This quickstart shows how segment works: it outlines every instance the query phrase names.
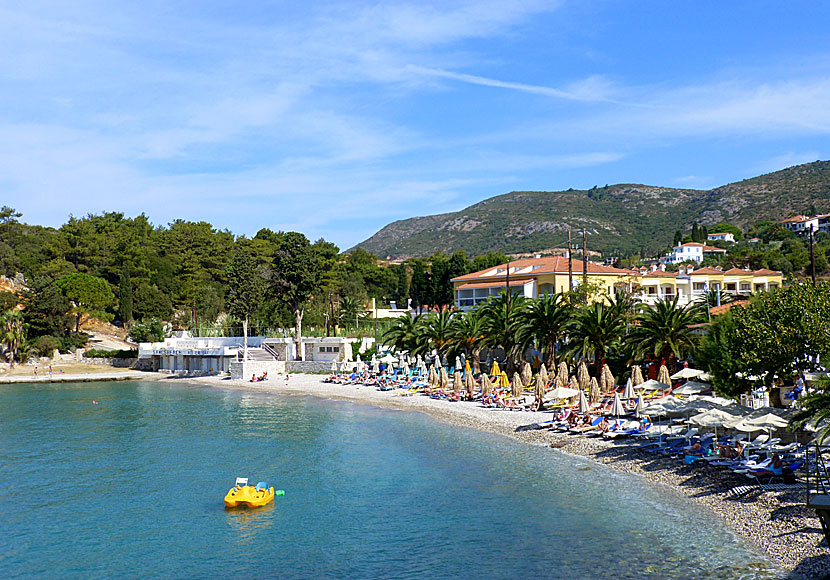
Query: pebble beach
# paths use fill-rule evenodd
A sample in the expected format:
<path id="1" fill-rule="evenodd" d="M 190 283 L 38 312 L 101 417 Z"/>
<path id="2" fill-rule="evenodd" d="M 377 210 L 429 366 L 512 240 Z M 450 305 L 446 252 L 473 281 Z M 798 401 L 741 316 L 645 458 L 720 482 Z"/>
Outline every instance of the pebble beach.
<path id="1" fill-rule="evenodd" d="M 622 441 L 605 440 L 600 437 L 554 432 L 539 425 L 552 417 L 550 412 L 515 411 L 486 408 L 475 402 L 450 402 L 431 398 L 422 394 L 403 395 L 401 391 L 380 391 L 371 386 L 326 383 L 320 375 L 291 374 L 287 382 L 282 375 L 258 384 L 215 376 L 181 379 L 169 377 L 163 380 L 184 380 L 214 387 L 293 395 L 305 395 L 426 413 L 437 419 L 454 425 L 486 431 L 514 438 L 532 445 L 555 447 L 558 451 L 585 457 L 619 471 L 640 476 L 655 484 L 668 486 L 704 506 L 736 532 L 752 541 L 776 564 L 789 571 L 786 577 L 792 580 L 830 578 L 830 554 L 817 516 L 805 507 L 805 490 L 801 486 L 785 490 L 763 491 L 758 488 L 736 494 L 732 488 L 748 485 L 749 480 L 726 470 L 699 463 L 687 465 L 675 458 L 660 456 L 632 449 Z"/>

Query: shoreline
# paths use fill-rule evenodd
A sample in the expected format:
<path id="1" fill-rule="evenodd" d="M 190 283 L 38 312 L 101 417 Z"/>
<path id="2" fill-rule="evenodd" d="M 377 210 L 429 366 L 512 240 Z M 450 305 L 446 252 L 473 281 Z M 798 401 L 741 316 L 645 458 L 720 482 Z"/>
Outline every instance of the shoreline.
<path id="1" fill-rule="evenodd" d="M 537 424 L 550 419 L 551 412 L 510 411 L 485 408 L 475 402 L 450 402 L 430 398 L 421 394 L 402 396 L 400 391 L 380 391 L 371 386 L 324 383 L 322 375 L 291 374 L 287 384 L 281 376 L 264 383 L 254 383 L 217 376 L 182 377 L 149 372 L 94 373 L 95 380 L 132 380 L 191 383 L 215 388 L 271 394 L 312 396 L 402 410 L 423 412 L 442 422 L 510 437 L 528 444 L 555 448 L 561 452 L 586 458 L 621 472 L 640 476 L 654 484 L 666 486 L 706 508 L 737 534 L 750 542 L 776 566 L 788 572 L 787 578 L 792 580 L 830 578 L 830 555 L 817 516 L 805 506 L 805 491 L 803 487 L 765 492 L 752 491 L 742 495 L 732 495 L 731 488 L 749 484 L 748 478 L 698 462 L 689 467 L 677 459 L 630 449 L 625 445 L 595 437 L 579 436 L 533 428 Z M 60 382 L 85 381 L 76 375 L 65 375 Z M 36 384 L 49 381 L 36 379 L 16 382 Z M 102 378 L 116 374 L 119 378 Z"/>

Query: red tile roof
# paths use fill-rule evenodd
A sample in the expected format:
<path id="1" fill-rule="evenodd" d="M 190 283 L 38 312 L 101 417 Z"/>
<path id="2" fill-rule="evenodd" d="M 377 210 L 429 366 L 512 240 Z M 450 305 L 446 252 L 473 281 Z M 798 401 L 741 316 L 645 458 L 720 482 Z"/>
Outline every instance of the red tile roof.
<path id="1" fill-rule="evenodd" d="M 723 271 L 716 268 L 710 267 L 704 267 L 692 271 L 687 274 L 691 276 L 696 275 L 716 275 L 723 274 Z"/>
<path id="2" fill-rule="evenodd" d="M 772 275 L 778 276 L 782 275 L 782 272 L 780 272 L 762 268 L 763 269 L 756 270 L 752 273 L 757 276 L 774 276 Z"/>
<path id="3" fill-rule="evenodd" d="M 535 277 L 544 274 L 566 274 L 568 270 L 568 258 L 561 256 L 521 259 L 510 262 L 511 276 Z M 483 278 L 488 279 L 504 279 L 507 264 L 502 264 L 494 268 L 490 268 L 451 279 L 454 282 L 479 280 Z M 588 274 L 627 275 L 634 273 L 630 271 L 588 262 L 587 269 Z M 574 276 L 581 275 L 583 270 L 583 261 L 572 259 L 572 269 Z M 530 267 L 536 267 L 530 272 L 524 272 L 520 273 L 515 271 L 524 269 Z M 498 269 L 502 271 L 489 275 L 484 275 Z"/>
<path id="4" fill-rule="evenodd" d="M 751 275 L 754 273 L 751 271 L 735 267 L 734 267 L 724 272 L 723 271 L 724 275 Z"/>
<path id="5" fill-rule="evenodd" d="M 719 306 L 712 307 L 709 309 L 709 313 L 712 317 L 726 312 L 735 306 L 742 306 L 748 304 L 750 300 L 739 300 L 733 302 L 722 304 Z"/>
<path id="6" fill-rule="evenodd" d="M 506 284 L 502 281 L 497 280 L 493 280 L 489 282 L 467 283 L 463 284 L 457 287 L 457 289 L 467 289 L 491 287 L 502 287 Z M 511 280 L 508 285 L 511 287 L 524 285 L 528 280 L 524 279 L 525 280 Z"/>

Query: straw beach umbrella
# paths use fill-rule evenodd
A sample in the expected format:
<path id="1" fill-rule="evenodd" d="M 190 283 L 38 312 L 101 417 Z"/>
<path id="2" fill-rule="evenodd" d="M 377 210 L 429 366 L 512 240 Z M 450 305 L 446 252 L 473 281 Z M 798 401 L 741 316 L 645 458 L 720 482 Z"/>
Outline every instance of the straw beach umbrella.
<path id="1" fill-rule="evenodd" d="M 469 398 L 472 399 L 474 392 L 476 384 L 471 372 L 470 373 L 466 373 L 464 379 L 465 387 L 467 391 Z"/>
<path id="2" fill-rule="evenodd" d="M 443 390 L 447 388 L 449 383 L 449 379 L 446 368 L 442 366 L 440 369 L 440 386 Z"/>
<path id="3" fill-rule="evenodd" d="M 637 364 L 632 367 L 631 379 L 634 387 L 638 386 L 644 382 L 641 369 Z"/>
<path id="4" fill-rule="evenodd" d="M 575 376 L 571 376 L 569 383 L 565 386 L 567 386 L 571 389 L 576 390 L 579 394 L 580 392 L 584 398 L 585 395 L 584 390 L 580 389 L 579 384 Z M 576 396 L 569 400 L 569 404 L 576 404 L 577 400 Z"/>
<path id="5" fill-rule="evenodd" d="M 607 363 L 602 366 L 601 373 L 604 378 L 605 388 L 604 393 L 611 390 L 615 387 L 616 380 L 611 371 Z"/>
<path id="6" fill-rule="evenodd" d="M 660 368 L 659 368 L 657 380 L 662 383 L 670 385 L 671 384 L 671 380 L 668 369 L 665 364 L 661 364 Z"/>
<path id="7" fill-rule="evenodd" d="M 482 396 L 488 396 L 492 391 L 493 386 L 489 377 L 486 373 L 482 375 L 481 379 L 482 381 Z"/>
<path id="8" fill-rule="evenodd" d="M 453 391 L 458 392 L 462 389 L 462 379 L 460 371 L 456 370 L 453 374 Z"/>
<path id="9" fill-rule="evenodd" d="M 540 380 L 537 375 L 537 380 L 534 388 L 534 392 L 535 396 L 540 398 L 544 397 L 545 393 L 545 384 Z"/>
<path id="10" fill-rule="evenodd" d="M 577 372 L 577 378 L 579 385 L 581 389 L 587 389 L 590 385 L 590 378 L 587 367 L 584 361 L 582 361 L 579 366 Z"/>
<path id="11" fill-rule="evenodd" d="M 599 385 L 595 377 L 590 378 L 589 400 L 592 405 L 598 403 L 601 397 L 601 393 Z"/>
<path id="12" fill-rule="evenodd" d="M 439 381 L 435 368 L 435 366 L 431 366 L 429 369 L 427 381 L 430 386 L 436 386 Z"/>
<path id="13" fill-rule="evenodd" d="M 527 361 L 523 361 L 521 369 L 521 377 L 523 385 L 529 385 L 532 379 L 532 370 L 530 365 Z"/>
<path id="14" fill-rule="evenodd" d="M 597 381 L 599 386 L 599 389 L 602 394 L 606 393 L 608 389 L 606 381 L 606 376 L 605 374 L 601 372 L 598 377 Z"/>
<path id="15" fill-rule="evenodd" d="M 537 384 L 541 383 L 543 385 L 543 389 L 546 389 L 548 384 L 550 381 L 545 364 L 543 362 L 540 367 L 539 371 L 537 375 Z"/>
<path id="16" fill-rule="evenodd" d="M 569 371 L 567 363 L 564 360 L 559 363 L 556 375 L 556 377 L 560 379 L 561 381 L 559 386 L 567 386 L 569 381 Z"/>
<path id="17" fill-rule="evenodd" d="M 511 394 L 515 397 L 517 397 L 521 395 L 523 391 L 524 387 L 521 377 L 518 373 L 514 373 L 513 377 Z"/>

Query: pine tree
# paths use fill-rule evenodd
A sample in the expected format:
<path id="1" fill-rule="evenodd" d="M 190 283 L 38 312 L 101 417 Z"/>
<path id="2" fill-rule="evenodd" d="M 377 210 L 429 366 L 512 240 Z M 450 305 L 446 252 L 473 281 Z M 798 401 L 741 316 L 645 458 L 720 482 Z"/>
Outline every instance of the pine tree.
<path id="1" fill-rule="evenodd" d="M 130 280 L 129 265 L 125 262 L 122 269 L 119 284 L 119 316 L 125 327 L 129 327 L 133 320 L 133 298 L 132 285 Z"/>

